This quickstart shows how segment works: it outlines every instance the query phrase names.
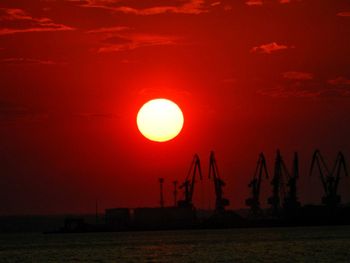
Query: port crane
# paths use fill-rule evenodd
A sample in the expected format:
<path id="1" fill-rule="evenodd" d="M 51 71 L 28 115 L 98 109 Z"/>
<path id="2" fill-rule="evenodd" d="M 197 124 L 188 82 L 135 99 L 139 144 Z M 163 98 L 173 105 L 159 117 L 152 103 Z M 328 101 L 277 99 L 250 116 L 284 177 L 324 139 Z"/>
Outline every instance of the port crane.
<path id="1" fill-rule="evenodd" d="M 341 178 L 342 170 L 346 177 L 348 173 L 344 156 L 342 152 L 338 153 L 336 160 L 333 166 L 332 170 L 329 169 L 324 159 L 319 150 L 316 150 L 313 155 L 312 162 L 310 170 L 310 176 L 314 169 L 315 165 L 317 165 L 324 191 L 324 195 L 322 198 L 322 203 L 328 207 L 332 209 L 337 207 L 341 201 L 341 196 L 337 194 L 339 183 Z"/>
<path id="2" fill-rule="evenodd" d="M 288 190 L 284 199 L 284 203 L 283 206 L 286 212 L 290 214 L 291 213 L 295 213 L 298 208 L 300 208 L 300 202 L 298 201 L 297 190 L 297 181 L 299 178 L 299 164 L 298 153 L 296 152 L 295 151 L 294 156 L 292 170 L 292 174 L 288 173 L 287 169 L 284 168 L 287 181 L 286 187 L 287 185 Z M 280 161 L 282 161 L 282 165 L 285 167 L 283 160 Z"/>
<path id="3" fill-rule="evenodd" d="M 199 179 L 202 180 L 202 174 L 200 162 L 200 158 L 199 158 L 198 154 L 195 154 L 192 161 L 191 165 L 185 180 L 179 187 L 179 189 L 183 189 L 184 191 L 184 198 L 183 200 L 179 200 L 177 204 L 178 204 L 179 207 L 193 207 L 192 199 L 194 191 L 196 175 L 198 172 Z"/>
<path id="4" fill-rule="evenodd" d="M 212 150 L 210 154 L 209 167 L 209 179 L 213 178 L 214 185 L 216 198 L 215 207 L 215 211 L 218 212 L 222 212 L 225 210 L 225 206 L 229 206 L 229 200 L 224 198 L 223 197 L 223 191 L 222 189 L 225 185 L 224 181 L 220 178 L 218 170 L 217 161 L 216 163 L 215 155 L 213 151 Z"/>
<path id="5" fill-rule="evenodd" d="M 177 195 L 178 191 L 177 190 L 178 186 L 176 185 L 178 185 L 178 181 L 177 180 L 173 181 L 173 183 L 174 190 L 173 191 L 174 205 L 175 207 L 177 204 Z"/>
<path id="6" fill-rule="evenodd" d="M 251 188 L 252 197 L 246 199 L 246 205 L 250 207 L 253 214 L 256 215 L 261 211 L 260 206 L 260 200 L 259 202 L 260 194 L 261 184 L 264 174 L 266 179 L 269 177 L 265 157 L 263 153 L 260 153 L 255 171 L 253 180 L 247 185 Z"/>
<path id="7" fill-rule="evenodd" d="M 285 164 L 282 158 L 281 154 L 279 150 L 277 150 L 274 169 L 274 174 L 271 183 L 273 189 L 272 194 L 272 196 L 268 198 L 268 202 L 272 207 L 273 213 L 277 215 L 281 207 L 281 196 L 285 196 L 284 192 L 283 181 L 284 174 L 288 175 L 284 177 L 289 177 L 287 169 Z"/>

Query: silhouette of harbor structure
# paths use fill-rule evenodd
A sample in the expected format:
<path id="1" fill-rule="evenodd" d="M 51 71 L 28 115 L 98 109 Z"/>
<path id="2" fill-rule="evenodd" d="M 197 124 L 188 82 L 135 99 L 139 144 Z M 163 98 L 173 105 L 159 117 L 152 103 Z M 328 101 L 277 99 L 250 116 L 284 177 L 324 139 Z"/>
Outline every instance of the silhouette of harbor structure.
<path id="1" fill-rule="evenodd" d="M 198 216 L 198 212 L 193 203 L 193 198 L 197 182 L 202 181 L 203 177 L 200 158 L 198 154 L 194 155 L 188 172 L 183 182 L 173 181 L 173 206 L 169 207 L 164 206 L 163 178 L 159 178 L 159 187 L 160 192 L 159 207 L 144 207 L 132 209 L 128 208 L 111 208 L 105 210 L 104 223 L 87 224 L 80 218 L 67 218 L 64 223 L 64 227 L 57 231 L 66 233 L 75 232 L 107 231 L 189 229 L 244 227 L 304 226 L 311 225 L 333 225 L 350 224 L 350 206 L 341 205 L 341 197 L 338 191 L 339 186 L 343 178 L 349 176 L 344 155 L 341 151 L 337 155 L 333 165 L 329 166 L 318 149 L 312 156 L 309 176 L 318 175 L 323 187 L 323 194 L 320 205 L 302 205 L 299 200 L 297 183 L 300 176 L 298 152 L 294 154 L 290 170 L 280 151 L 277 149 L 272 175 L 268 171 L 268 166 L 264 153 L 260 153 L 253 177 L 248 186 L 251 190 L 251 196 L 246 199 L 245 205 L 250 209 L 247 216 L 240 215 L 235 211 L 226 209 L 230 202 L 224 195 L 225 182 L 219 172 L 215 155 L 213 151 L 209 154 L 209 170 L 208 177 L 214 186 L 215 200 L 215 209 L 205 217 Z M 263 180 L 269 182 L 271 186 L 271 196 L 267 198 L 268 208 L 261 208 L 261 189 Z M 178 192 L 182 192 L 182 198 L 178 201 Z"/>

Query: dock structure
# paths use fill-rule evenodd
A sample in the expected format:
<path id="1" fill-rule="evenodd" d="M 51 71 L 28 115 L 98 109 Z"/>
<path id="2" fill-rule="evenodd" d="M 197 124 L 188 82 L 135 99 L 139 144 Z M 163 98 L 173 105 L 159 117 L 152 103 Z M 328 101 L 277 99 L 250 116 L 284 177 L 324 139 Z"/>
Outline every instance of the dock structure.
<path id="1" fill-rule="evenodd" d="M 163 188 L 164 178 L 158 178 L 160 194 L 159 207 L 117 208 L 110 208 L 105 210 L 104 223 L 88 224 L 81 218 L 67 218 L 63 228 L 58 231 L 63 233 L 113 231 L 146 230 L 196 229 L 245 227 L 305 226 L 310 225 L 335 225 L 350 224 L 350 206 L 341 205 L 341 197 L 337 190 L 342 178 L 347 177 L 348 173 L 344 155 L 339 151 L 331 170 L 318 149 L 313 155 L 309 175 L 313 174 L 317 168 L 324 192 L 321 205 L 301 205 L 298 199 L 297 183 L 300 175 L 298 154 L 294 152 L 294 157 L 290 171 L 279 150 L 277 150 L 274 165 L 273 177 L 271 178 L 272 194 L 268 199 L 268 203 L 272 207 L 267 209 L 260 206 L 260 196 L 262 180 L 269 180 L 268 166 L 264 153 L 260 154 L 253 178 L 248 185 L 251 189 L 252 196 L 246 200 L 246 204 L 251 210 L 250 216 L 242 216 L 234 210 L 225 209 L 229 204 L 229 200 L 224 198 L 223 191 L 225 183 L 220 175 L 214 152 L 210 152 L 208 178 L 213 181 L 215 193 L 215 208 L 208 216 L 200 218 L 193 200 L 196 178 L 203 179 L 199 155 L 195 154 L 191 163 L 190 168 L 184 181 L 179 186 L 177 180 L 173 182 L 173 189 L 174 202 L 173 206 L 165 207 Z M 177 200 L 178 188 L 183 192 L 183 199 Z"/>

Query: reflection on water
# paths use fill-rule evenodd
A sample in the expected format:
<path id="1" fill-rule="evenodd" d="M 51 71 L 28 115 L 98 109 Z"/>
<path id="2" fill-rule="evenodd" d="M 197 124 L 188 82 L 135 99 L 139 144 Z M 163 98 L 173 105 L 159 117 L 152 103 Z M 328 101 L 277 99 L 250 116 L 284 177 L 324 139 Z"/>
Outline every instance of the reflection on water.
<path id="1" fill-rule="evenodd" d="M 257 229 L 241 229 L 219 230 L 144 232 L 113 233 L 69 234 L 46 235 L 42 234 L 0 234 L 0 262 L 145 262 L 279 262 L 350 262 L 350 226 L 341 227 L 325 227 Z"/>

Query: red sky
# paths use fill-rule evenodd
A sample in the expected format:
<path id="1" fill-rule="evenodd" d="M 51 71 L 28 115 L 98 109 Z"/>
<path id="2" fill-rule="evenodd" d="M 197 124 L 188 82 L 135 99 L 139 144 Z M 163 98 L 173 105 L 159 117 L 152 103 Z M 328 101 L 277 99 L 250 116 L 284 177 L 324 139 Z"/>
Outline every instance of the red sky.
<path id="1" fill-rule="evenodd" d="M 156 206 L 158 202 L 158 177 L 165 177 L 166 203 L 171 204 L 172 180 L 184 180 L 194 152 L 201 156 L 206 181 L 210 149 L 215 150 L 221 175 L 226 182 L 225 193 L 234 208 L 243 207 L 248 193 L 247 185 L 253 174 L 259 151 L 265 151 L 269 167 L 272 172 L 275 149 L 280 148 L 287 163 L 291 163 L 293 152 L 299 150 L 301 161 L 301 200 L 305 202 L 320 201 L 321 183 L 315 178 L 309 178 L 307 174 L 313 149 L 319 148 L 329 161 L 333 161 L 338 150 L 342 150 L 348 159 L 350 155 L 350 2 L 346 0 L 252 0 L 248 1 L 162 0 L 157 1 L 119 0 L 1 0 L 0 8 L 0 214 L 29 214 L 93 212 L 95 199 L 99 200 L 100 208 L 126 206 Z M 174 140 L 161 144 L 148 141 L 137 131 L 135 114 L 145 101 L 157 97 L 164 97 L 177 102 L 184 112 L 185 122 L 183 132 Z M 344 180 L 341 188 L 350 189 L 350 180 Z M 344 194 L 343 199 L 350 202 L 350 194 Z"/>

